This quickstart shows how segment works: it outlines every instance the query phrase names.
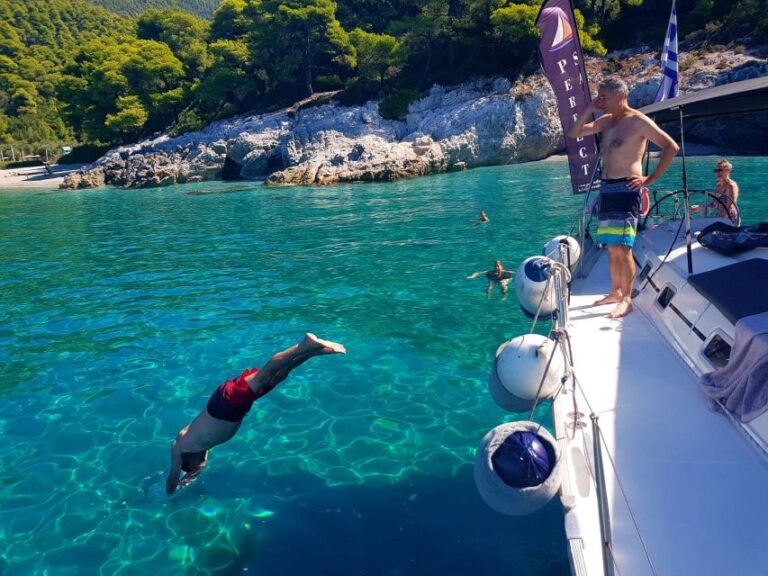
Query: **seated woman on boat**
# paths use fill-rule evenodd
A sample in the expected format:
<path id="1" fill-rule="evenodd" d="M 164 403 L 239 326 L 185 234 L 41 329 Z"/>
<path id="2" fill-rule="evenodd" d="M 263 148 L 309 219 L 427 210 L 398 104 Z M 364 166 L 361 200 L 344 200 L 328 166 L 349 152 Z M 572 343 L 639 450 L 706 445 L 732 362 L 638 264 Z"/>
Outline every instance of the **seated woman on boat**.
<path id="1" fill-rule="evenodd" d="M 488 297 L 490 298 L 493 288 L 497 284 L 499 284 L 503 296 L 506 297 L 509 283 L 512 277 L 512 272 L 503 268 L 503 264 L 501 260 L 496 260 L 494 264 L 494 268 L 491 270 L 476 272 L 466 277 L 469 279 L 473 279 L 483 275 L 487 278 L 488 282 L 487 289 L 486 289 Z"/>
<path id="2" fill-rule="evenodd" d="M 736 209 L 739 193 L 739 187 L 737 183 L 731 179 L 732 164 L 727 160 L 721 158 L 718 162 L 714 171 L 717 179 L 717 183 L 715 189 L 715 196 L 721 201 L 712 203 L 711 207 L 716 208 L 718 217 L 726 217 L 734 220 L 737 216 Z"/>

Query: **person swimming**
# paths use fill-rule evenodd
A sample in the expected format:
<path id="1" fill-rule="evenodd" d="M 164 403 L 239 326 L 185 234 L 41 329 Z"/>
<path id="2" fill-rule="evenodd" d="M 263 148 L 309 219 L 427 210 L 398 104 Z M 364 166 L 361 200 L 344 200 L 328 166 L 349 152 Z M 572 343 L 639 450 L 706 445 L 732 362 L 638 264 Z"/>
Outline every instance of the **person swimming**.
<path id="1" fill-rule="evenodd" d="M 473 225 L 484 224 L 490 221 L 490 220 L 485 211 L 486 210 L 481 210 L 481 211 L 480 215 L 478 219 L 472 222 Z"/>
<path id="2" fill-rule="evenodd" d="M 491 295 L 494 287 L 497 283 L 500 287 L 503 297 L 507 297 L 508 287 L 509 283 L 513 276 L 512 272 L 504 269 L 502 260 L 496 260 L 494 264 L 494 268 L 491 270 L 475 272 L 466 277 L 469 279 L 474 279 L 482 275 L 484 275 L 488 282 L 486 290 L 489 299 Z"/>

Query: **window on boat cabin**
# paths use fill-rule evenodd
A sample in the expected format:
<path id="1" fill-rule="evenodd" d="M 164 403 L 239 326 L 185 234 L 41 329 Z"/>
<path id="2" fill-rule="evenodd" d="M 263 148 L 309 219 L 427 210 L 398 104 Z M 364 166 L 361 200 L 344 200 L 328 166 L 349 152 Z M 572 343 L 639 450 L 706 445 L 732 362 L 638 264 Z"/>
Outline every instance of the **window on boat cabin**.
<path id="1" fill-rule="evenodd" d="M 657 302 L 662 309 L 666 309 L 671 302 L 676 292 L 672 286 L 665 286 L 657 298 Z"/>
<path id="2" fill-rule="evenodd" d="M 642 281 L 648 276 L 651 270 L 651 266 L 650 262 L 646 262 L 639 274 L 639 280 Z"/>

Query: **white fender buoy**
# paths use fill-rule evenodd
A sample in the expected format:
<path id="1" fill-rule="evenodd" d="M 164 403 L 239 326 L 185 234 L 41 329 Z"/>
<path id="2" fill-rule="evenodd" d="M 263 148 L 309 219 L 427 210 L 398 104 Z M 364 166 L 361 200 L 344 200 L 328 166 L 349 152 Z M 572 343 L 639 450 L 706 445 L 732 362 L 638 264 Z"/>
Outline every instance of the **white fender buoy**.
<path id="1" fill-rule="evenodd" d="M 541 302 L 540 315 L 545 317 L 551 314 L 556 308 L 556 302 L 553 283 L 548 283 L 550 275 L 550 268 L 553 261 L 549 258 L 541 256 L 536 256 L 525 259 L 517 270 L 515 285 L 518 301 L 525 312 L 533 316 L 537 311 Z"/>
<path id="2" fill-rule="evenodd" d="M 570 236 L 564 235 L 560 235 L 549 241 L 543 248 L 542 255 L 566 265 L 570 270 L 574 269 L 580 258 L 581 254 L 581 249 L 577 240 Z M 567 246 L 567 250 L 564 261 L 559 247 L 563 244 Z"/>
<path id="3" fill-rule="evenodd" d="M 565 360 L 561 350 L 555 341 L 539 334 L 526 334 L 504 343 L 497 349 L 496 356 L 489 380 L 489 390 L 494 401 L 503 409 L 514 412 L 519 412 L 529 410 L 538 393 L 540 399 L 549 398 L 554 394 L 561 382 L 561 378 L 565 371 Z"/>
<path id="4" fill-rule="evenodd" d="M 508 423 L 498 426 L 487 433 L 478 449 L 474 469 L 475 482 L 481 498 L 493 509 L 504 514 L 518 516 L 534 512 L 551 500 L 559 489 L 561 481 L 561 458 L 557 442 L 548 431 L 535 422 L 522 421 Z"/>

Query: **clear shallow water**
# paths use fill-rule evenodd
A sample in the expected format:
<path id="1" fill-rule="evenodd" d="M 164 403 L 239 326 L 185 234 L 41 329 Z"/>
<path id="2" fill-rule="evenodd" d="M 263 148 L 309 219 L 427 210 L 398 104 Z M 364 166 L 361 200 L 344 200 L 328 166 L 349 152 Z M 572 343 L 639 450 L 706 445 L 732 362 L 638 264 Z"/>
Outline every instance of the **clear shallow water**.
<path id="1" fill-rule="evenodd" d="M 520 418 L 495 407 L 485 387 L 495 347 L 530 327 L 513 297 L 486 299 L 484 280 L 465 280 L 471 272 L 488 269 L 497 257 L 513 269 L 553 236 L 570 230 L 581 201 L 562 192 L 569 189 L 565 164 L 554 162 L 485 169 L 383 185 L 359 185 L 317 189 L 270 189 L 246 183 L 220 183 L 138 191 L 4 192 L 0 196 L 0 415 L 0 574 L 383 574 L 566 574 L 568 567 L 561 513 L 556 502 L 526 519 L 507 518 L 487 509 L 476 493 L 472 477 L 474 450 L 486 431 L 503 421 Z M 306 330 L 347 345 L 348 356 L 312 359 L 252 409 L 236 438 L 212 451 L 209 467 L 200 480 L 169 500 L 162 492 L 170 445 L 178 430 L 196 416 L 217 384 L 298 340 Z M 746 223 L 768 218 L 767 162 L 738 157 L 734 174 L 741 186 Z M 713 159 L 689 160 L 690 187 L 712 186 Z M 483 208 L 492 220 L 485 226 L 469 225 Z M 665 182 L 677 188 L 680 171 L 676 163 Z"/>

